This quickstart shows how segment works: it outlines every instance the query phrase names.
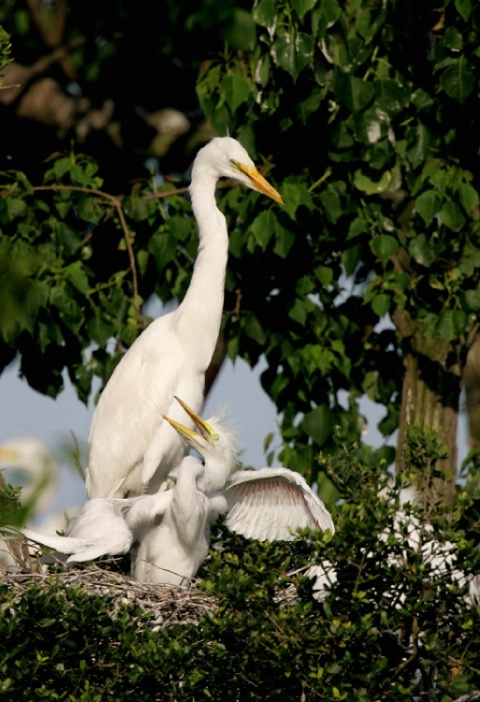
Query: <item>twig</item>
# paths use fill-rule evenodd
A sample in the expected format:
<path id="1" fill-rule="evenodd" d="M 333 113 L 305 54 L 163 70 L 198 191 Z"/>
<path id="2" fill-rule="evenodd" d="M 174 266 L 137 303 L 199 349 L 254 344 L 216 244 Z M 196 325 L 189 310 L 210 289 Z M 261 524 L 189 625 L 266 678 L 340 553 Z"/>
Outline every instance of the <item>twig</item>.
<path id="1" fill-rule="evenodd" d="M 138 278 L 135 258 L 131 235 L 126 220 L 121 201 L 118 197 L 97 189 L 93 189 L 80 186 L 55 185 L 49 186 L 34 186 L 34 191 L 60 191 L 81 192 L 90 195 L 94 195 L 111 203 L 116 210 L 125 238 L 132 276 L 132 280 L 135 312 L 137 317 L 137 322 L 140 326 L 141 317 L 141 313 L 139 301 L 138 282 Z"/>

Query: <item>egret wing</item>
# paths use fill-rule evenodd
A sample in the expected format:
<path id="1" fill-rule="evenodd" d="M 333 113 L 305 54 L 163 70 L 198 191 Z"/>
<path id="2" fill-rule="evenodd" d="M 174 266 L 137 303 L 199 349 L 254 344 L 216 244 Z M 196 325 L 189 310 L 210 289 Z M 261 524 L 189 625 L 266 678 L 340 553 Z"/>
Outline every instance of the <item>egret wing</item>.
<path id="1" fill-rule="evenodd" d="M 53 549 L 62 554 L 69 555 L 67 562 L 79 562 L 92 560 L 102 556 L 110 556 L 127 553 L 132 543 L 133 538 L 131 533 L 126 524 L 124 529 L 115 531 L 115 533 L 99 535 L 98 539 L 92 540 L 76 537 L 53 535 L 47 535 L 28 529 L 18 529 L 26 539 Z"/>
<path id="2" fill-rule="evenodd" d="M 246 537 L 264 541 L 282 540 L 289 541 L 295 539 L 295 530 L 299 528 L 308 528 L 334 531 L 333 521 L 330 514 L 323 503 L 311 489 L 301 475 L 284 467 L 278 468 L 266 468 L 250 471 L 239 471 L 230 476 L 224 489 L 228 510 L 225 522 L 229 529 Z"/>

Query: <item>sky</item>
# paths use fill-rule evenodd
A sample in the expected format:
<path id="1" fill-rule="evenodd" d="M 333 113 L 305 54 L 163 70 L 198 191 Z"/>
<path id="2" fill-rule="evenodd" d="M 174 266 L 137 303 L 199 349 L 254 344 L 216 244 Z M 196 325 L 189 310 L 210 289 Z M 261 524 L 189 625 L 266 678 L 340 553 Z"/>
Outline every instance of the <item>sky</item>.
<path id="1" fill-rule="evenodd" d="M 0 443 L 19 436 L 33 436 L 43 441 L 58 457 L 62 452 L 58 449 L 65 441 L 74 446 L 73 433 L 81 445 L 85 443 L 94 409 L 93 401 L 86 407 L 76 396 L 74 388 L 66 377 L 65 388 L 55 400 L 33 390 L 19 375 L 19 362 L 12 362 L 0 377 Z M 202 416 L 209 417 L 225 407 L 229 421 L 239 433 L 241 447 L 244 451 L 242 457 L 243 463 L 259 467 L 265 464 L 263 445 L 266 435 L 272 432 L 278 437 L 277 416 L 275 407 L 261 387 L 259 377 L 264 367 L 260 362 L 253 371 L 246 362 L 239 359 L 234 363 L 227 362 L 222 369 L 209 395 Z M 52 513 L 75 505 L 80 506 L 86 500 L 83 482 L 74 468 L 63 462 L 59 493 L 46 514 Z M 280 447 L 279 438 L 274 445 Z"/>
<path id="2" fill-rule="evenodd" d="M 65 388 L 55 400 L 32 390 L 24 380 L 19 377 L 19 363 L 13 362 L 0 376 L 0 443 L 18 436 L 33 436 L 43 441 L 59 458 L 62 452 L 59 447 L 66 442 L 73 447 L 74 443 L 73 434 L 81 444 L 85 444 L 94 408 L 93 401 L 87 407 L 79 401 L 72 386 L 66 378 Z M 278 449 L 280 445 L 276 408 L 261 387 L 260 376 L 265 367 L 265 361 L 260 361 L 253 370 L 241 358 L 234 362 L 226 361 L 211 391 L 202 414 L 206 419 L 224 407 L 227 411 L 227 417 L 239 433 L 240 445 L 244 452 L 241 458 L 245 464 L 259 467 L 265 464 L 264 439 L 271 431 L 276 436 L 270 448 Z M 59 490 L 55 499 L 37 524 L 41 523 L 43 518 L 83 504 L 86 498 L 83 482 L 74 468 L 66 462 L 62 462 Z M 383 409 L 365 399 L 361 404 L 361 410 L 368 420 L 368 430 L 363 439 L 370 445 L 378 446 L 385 441 L 376 428 L 376 422 L 382 417 Z M 460 461 L 464 458 L 468 449 L 465 415 L 461 413 L 458 440 Z"/>

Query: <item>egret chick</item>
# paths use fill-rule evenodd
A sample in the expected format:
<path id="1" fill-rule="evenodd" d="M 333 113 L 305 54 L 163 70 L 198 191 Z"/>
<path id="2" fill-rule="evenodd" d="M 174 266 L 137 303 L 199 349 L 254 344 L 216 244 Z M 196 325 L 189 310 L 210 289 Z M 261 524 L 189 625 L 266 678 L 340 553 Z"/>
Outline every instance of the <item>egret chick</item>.
<path id="1" fill-rule="evenodd" d="M 122 514 L 123 500 L 110 500 L 103 498 L 92 498 L 85 503 L 77 515 L 72 519 L 67 528 L 65 536 L 55 535 L 48 535 L 26 528 L 18 530 L 25 538 L 36 543 L 55 549 L 60 554 L 68 554 L 67 563 L 93 560 L 102 556 L 113 556 L 127 553 L 130 549 L 134 536 Z"/>

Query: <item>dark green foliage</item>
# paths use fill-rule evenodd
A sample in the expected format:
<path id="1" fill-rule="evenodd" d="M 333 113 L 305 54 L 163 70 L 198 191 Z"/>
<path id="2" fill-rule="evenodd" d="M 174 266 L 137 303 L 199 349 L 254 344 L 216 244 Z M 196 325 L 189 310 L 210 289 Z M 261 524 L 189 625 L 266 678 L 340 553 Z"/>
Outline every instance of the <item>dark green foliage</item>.
<path id="1" fill-rule="evenodd" d="M 161 106 L 142 80 L 153 68 L 163 66 L 162 96 L 167 96 L 181 65 L 183 96 L 190 116 L 198 99 L 218 134 L 235 134 L 279 186 L 287 205 L 283 209 L 258 195 L 235 187 L 222 198 L 221 207 L 227 214 L 231 242 L 223 326 L 230 358 L 240 355 L 253 366 L 263 356 L 268 365 L 261 382 L 280 412 L 283 444 L 277 458 L 309 479 L 316 480 L 315 452 L 332 450 L 334 426 L 348 427 L 352 435 L 360 437 L 359 397 L 366 396 L 386 408 L 378 429 L 390 435 L 398 426 L 405 343 L 413 332 L 417 343 L 432 356 L 455 359 L 460 369 L 477 332 L 479 271 L 479 186 L 477 156 L 480 7 L 469 0 L 446 0 L 432 10 L 429 4 L 336 1 L 278 3 L 275 0 L 222 4 L 222 12 L 212 14 L 208 2 L 191 13 L 188 7 L 166 2 L 159 37 L 149 42 L 143 32 L 150 16 L 132 12 L 129 2 L 111 16 L 91 5 L 71 8 L 65 36 L 72 40 L 80 34 L 84 41 L 74 55 L 82 92 L 95 102 L 99 95 L 112 96 L 122 116 L 129 114 L 137 98 L 143 109 L 152 110 Z M 67 368 L 79 395 L 85 401 L 89 395 L 93 374 L 106 381 L 117 361 L 148 321 L 141 314 L 141 304 L 154 293 L 164 301 L 184 295 L 197 246 L 188 201 L 178 195 L 165 202 L 151 196 L 156 189 L 142 163 L 141 171 L 124 157 L 121 170 L 98 143 L 94 149 L 89 141 L 48 161 L 47 172 L 37 163 L 28 178 L 17 171 L 3 174 L 0 207 L 0 285 L 6 302 L 0 314 L 2 367 L 21 354 L 22 372 L 32 386 L 54 397 L 62 389 L 62 371 Z M 36 49 L 28 15 L 19 9 L 11 15 L 19 62 L 27 62 Z M 140 59 L 150 70 L 125 92 L 122 68 Z M 163 174 L 183 172 L 189 163 L 171 162 L 177 151 L 157 162 Z M 23 163 L 11 143 L 11 166 Z M 111 177 L 131 166 L 121 183 Z M 114 197 L 110 185 L 114 182 L 121 194 Z M 142 52 L 135 52 L 141 36 Z M 212 43 L 206 48 L 206 30 Z M 85 145 L 87 156 L 77 154 Z"/>
<path id="2" fill-rule="evenodd" d="M 32 587 L 15 598 L 15 589 L 2 586 L 0 616 L 0 698 L 79 702 L 229 700 L 346 700 L 353 702 L 417 699 L 448 702 L 480 686 L 479 608 L 466 601 L 466 581 L 479 571 L 478 452 L 472 451 L 465 464 L 465 489 L 458 487 L 452 513 L 411 514 L 426 521 L 417 548 L 408 541 L 408 528 L 393 530 L 397 502 L 387 503 L 378 497 L 393 450 L 374 451 L 359 442 L 363 423 L 357 403 L 363 394 L 386 408 L 379 428 L 386 436 L 398 427 L 405 339 L 415 331 L 424 350 L 453 358 L 460 368 L 477 331 L 480 296 L 478 127 L 480 5 L 472 0 L 446 0 L 434 3 L 364 0 L 260 0 L 254 3 L 202 3 L 193 13 L 184 3 L 162 3 L 163 23 L 128 4 L 71 4 L 66 40 L 85 39 L 72 55 L 81 89 L 95 105 L 111 97 L 137 137 L 135 108 L 158 109 L 155 93 L 182 97 L 180 106 L 194 121 L 204 119 L 196 100 L 218 132 L 238 136 L 286 198 L 284 209 L 234 187 L 220 198 L 229 221 L 230 245 L 224 324 L 230 358 L 240 355 L 253 365 L 264 355 L 268 365 L 261 381 L 281 413 L 282 462 L 320 484 L 335 515 L 335 536 L 306 535 L 297 545 L 253 543 L 220 533 L 200 574 L 205 595 L 217 604 L 196 623 L 151 630 L 151 616 L 129 605 L 114 608 L 115 594 L 101 598 L 52 578 L 47 588 Z M 4 121 L 3 130 L 12 140 L 0 183 L 0 367 L 20 355 L 22 372 L 32 386 L 54 397 L 61 389 L 65 367 L 83 401 L 89 397 L 93 374 L 107 380 L 121 354 L 147 324 L 140 306 L 153 292 L 166 302 L 185 293 L 197 247 L 188 201 L 177 194 L 163 201 L 143 164 L 142 136 L 132 150 L 128 132 L 119 153 L 88 143 L 72 146 L 52 130 L 44 142 L 35 130 L 18 147 L 16 121 Z M 9 18 L 17 60 L 29 65 L 37 55 L 37 37 L 25 6 L 6 2 L 1 19 Z M 406 474 L 432 466 L 447 450 L 431 431 L 407 430 Z M 312 582 L 302 574 L 309 564 L 330 562 L 337 575 L 323 603 L 312 598 Z M 421 557 L 433 537 L 443 552 L 445 567 L 440 572 Z M 174 150 L 160 165 L 161 172 L 182 172 L 187 165 Z M 9 39 L 0 35 L 0 67 L 9 57 Z M 16 495 L 6 490 L 0 506 L 8 509 Z M 161 76 L 161 90 L 151 86 L 155 70 Z M 295 585 L 299 597 L 284 597 Z"/>
<path id="3" fill-rule="evenodd" d="M 480 552 L 473 547 L 478 543 L 478 512 L 473 501 L 463 492 L 458 492 L 455 517 L 448 523 L 440 514 L 431 516 L 433 529 L 420 537 L 425 545 L 433 538 L 454 553 L 440 572 L 407 541 L 408 532 L 399 527 L 393 530 L 398 501 L 379 499 L 378 490 L 385 483 L 381 473 L 357 458 L 357 448 L 350 444 L 331 466 L 343 487 L 354 473 L 356 480 L 335 512 L 336 535 L 305 533 L 298 543 L 261 544 L 216 530 L 216 545 L 201 572 L 204 596 L 210 607 L 196 624 L 173 625 L 170 612 L 162 629 L 151 625 L 152 614 L 142 613 L 139 607 L 121 603 L 123 586 L 115 576 L 109 597 L 88 593 L 85 587 L 67 587 L 52 575 L 47 586 L 30 585 L 18 599 L 7 585 L 1 587 L 0 666 L 3 699 L 84 700 L 177 700 L 283 700 L 287 699 L 370 701 L 375 700 L 410 700 L 421 684 L 431 699 L 448 702 L 465 692 L 479 687 L 480 619 L 478 608 L 465 601 L 467 587 L 454 573 L 461 570 L 468 579 L 480 569 Z M 334 563 L 337 578 L 323 602 L 312 599 L 312 581 L 303 575 L 308 564 Z"/>

